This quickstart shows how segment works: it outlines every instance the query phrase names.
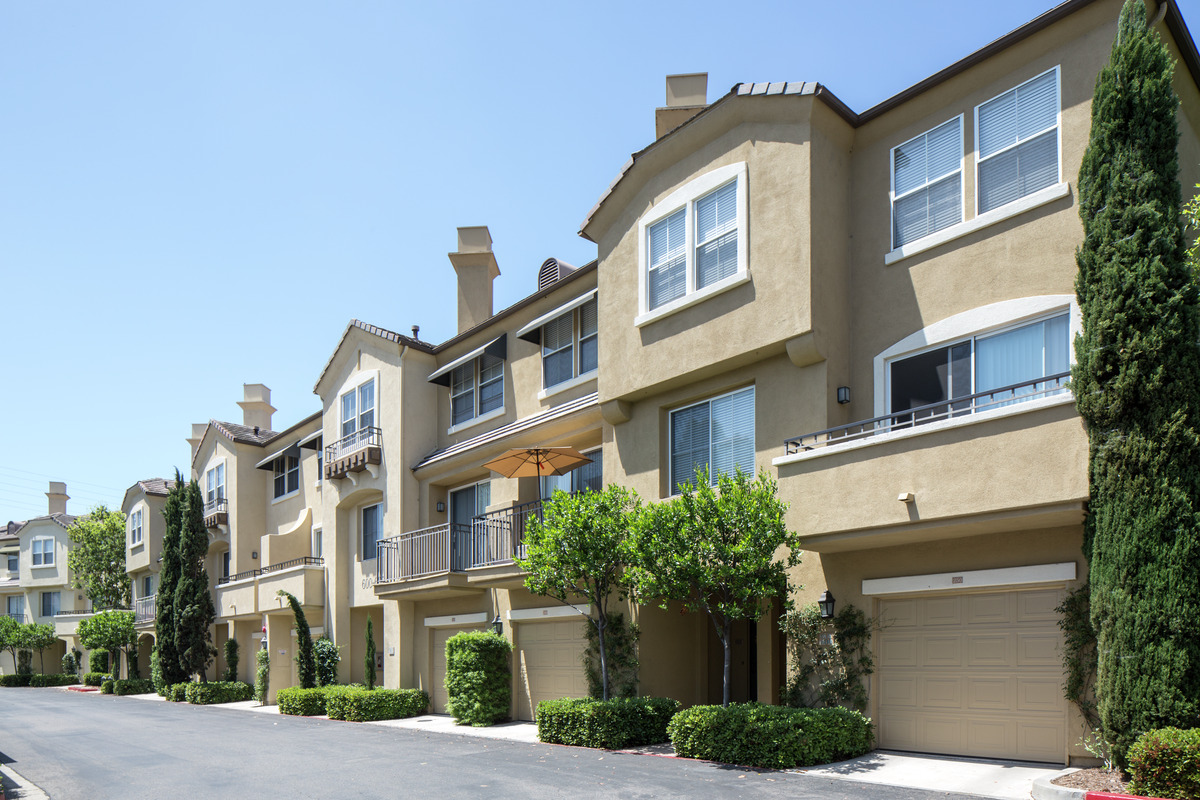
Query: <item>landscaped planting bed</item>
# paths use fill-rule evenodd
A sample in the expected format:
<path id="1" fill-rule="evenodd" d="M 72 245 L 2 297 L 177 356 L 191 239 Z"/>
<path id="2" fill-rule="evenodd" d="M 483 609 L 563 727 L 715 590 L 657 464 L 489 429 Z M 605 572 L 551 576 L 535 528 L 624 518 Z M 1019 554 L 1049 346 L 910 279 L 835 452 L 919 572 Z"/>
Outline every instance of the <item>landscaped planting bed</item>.
<path id="1" fill-rule="evenodd" d="M 326 711 L 330 719 L 353 721 L 371 721 L 411 717 L 421 713 L 429 706 L 429 696 L 425 691 L 413 689 L 367 689 L 359 687 L 336 687 L 326 687 Z"/>
<path id="2" fill-rule="evenodd" d="M 622 698 L 605 701 L 588 698 L 565 698 L 540 702 L 537 709 L 538 738 L 541 742 L 609 749 L 619 749 L 660 743 L 668 740 L 667 725 L 680 708 L 679 702 L 668 698 Z"/>
<path id="3" fill-rule="evenodd" d="M 303 688 L 297 687 L 288 687 L 278 691 L 276 695 L 276 701 L 280 714 L 302 716 L 320 716 L 326 714 L 326 698 L 328 690 L 334 687 Z"/>
<path id="4" fill-rule="evenodd" d="M 247 683 L 237 682 L 212 681 L 185 684 L 185 698 L 189 703 L 201 705 L 230 703 L 252 699 L 253 695 L 253 687 Z"/>

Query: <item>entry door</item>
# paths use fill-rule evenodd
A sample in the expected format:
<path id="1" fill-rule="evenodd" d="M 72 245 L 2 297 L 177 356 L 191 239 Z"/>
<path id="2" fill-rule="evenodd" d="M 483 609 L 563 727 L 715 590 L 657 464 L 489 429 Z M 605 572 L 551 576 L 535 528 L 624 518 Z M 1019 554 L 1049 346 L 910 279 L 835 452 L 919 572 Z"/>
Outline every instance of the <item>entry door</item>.
<path id="1" fill-rule="evenodd" d="M 478 548 L 472 533 L 472 521 L 474 517 L 485 512 L 490 503 L 490 482 L 484 482 L 451 492 L 450 499 L 451 549 L 451 569 L 459 571 L 482 562 L 482 554 L 476 552 Z"/>

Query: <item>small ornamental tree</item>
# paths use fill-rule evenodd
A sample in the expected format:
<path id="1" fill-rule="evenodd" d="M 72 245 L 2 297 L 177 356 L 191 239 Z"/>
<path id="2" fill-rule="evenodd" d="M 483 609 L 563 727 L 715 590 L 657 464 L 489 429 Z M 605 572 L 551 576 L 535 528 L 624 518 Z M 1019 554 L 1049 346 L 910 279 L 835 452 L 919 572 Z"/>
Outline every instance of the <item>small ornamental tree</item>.
<path id="1" fill-rule="evenodd" d="M 73 546 L 68 552 L 68 565 L 73 575 L 73 587 L 83 589 L 96 608 L 129 608 L 131 601 L 131 583 L 126 570 L 126 540 L 125 517 L 120 511 L 111 511 L 101 505 L 96 507 L 87 515 L 77 518 L 68 531 Z"/>
<path id="2" fill-rule="evenodd" d="M 376 676 L 376 648 L 373 633 L 373 622 L 369 616 L 366 623 L 365 638 L 364 675 L 364 684 L 368 690 L 374 689 Z"/>
<path id="3" fill-rule="evenodd" d="M 1126 751 L 1141 733 L 1156 728 L 1194 726 L 1200 707 L 1200 498 L 1200 320 L 1195 262 L 1187 264 L 1180 214 L 1177 144 L 1179 139 L 1171 53 L 1148 23 L 1142 0 L 1126 0 L 1109 61 L 1099 74 L 1093 98 L 1091 135 L 1079 172 L 1079 208 L 1085 237 L 1077 252 L 1076 289 L 1082 314 L 1082 334 L 1076 339 L 1072 387 L 1089 436 L 1089 501 L 1084 530 L 1084 550 L 1089 559 L 1090 611 L 1099 654 L 1096 690 L 1100 722 L 1118 763 L 1124 766 Z"/>
<path id="4" fill-rule="evenodd" d="M 207 682 L 206 669 L 216 652 L 211 640 L 211 627 L 215 620 L 215 612 L 209 587 L 209 579 L 203 562 L 208 549 L 208 534 L 203 521 L 203 497 L 197 483 L 191 480 L 183 494 L 181 531 L 179 544 L 180 574 L 174 597 L 175 641 L 179 663 L 186 676 L 198 674 L 201 682 Z"/>
<path id="5" fill-rule="evenodd" d="M 278 590 L 276 595 L 286 598 L 293 612 L 298 643 L 298 648 L 296 657 L 298 676 L 301 688 L 307 689 L 316 688 L 317 673 L 313 642 L 311 636 L 310 629 L 300 603 L 294 595 L 283 590 Z"/>
<path id="6" fill-rule="evenodd" d="M 268 696 L 269 686 L 270 663 L 269 650 L 265 647 L 256 651 L 255 659 L 256 661 L 256 674 L 254 688 L 254 695 L 256 700 L 263 706 Z"/>
<path id="7" fill-rule="evenodd" d="M 328 637 L 323 635 L 314 642 L 314 655 L 316 664 L 317 680 L 317 686 L 322 687 L 336 684 L 340 659 L 340 648 Z"/>
<path id="8" fill-rule="evenodd" d="M 757 621 L 763 613 L 766 599 L 779 597 L 789 607 L 791 588 L 787 571 L 799 563 L 799 535 L 787 529 L 783 517 L 787 505 L 777 498 L 775 481 L 764 471 L 755 479 L 739 470 L 734 477 L 722 472 L 714 489 L 705 469 L 696 475 L 700 486 L 681 485 L 682 494 L 673 500 L 649 506 L 635 537 L 634 595 L 641 601 L 658 601 L 665 608 L 670 600 L 680 601 L 686 610 L 706 612 L 724 648 L 723 705 L 730 703 L 732 624 L 739 620 Z"/>
<path id="9" fill-rule="evenodd" d="M 233 682 L 237 681 L 237 669 L 239 660 L 238 643 L 236 639 L 227 639 L 224 644 L 224 655 L 226 667 L 223 678 L 227 682 Z"/>
<path id="10" fill-rule="evenodd" d="M 613 600 L 623 601 L 630 590 L 631 574 L 628 569 L 631 555 L 630 532 L 641 509 L 636 493 L 616 485 L 608 485 L 601 492 L 590 491 L 573 494 L 558 492 L 543 504 L 543 518 L 531 518 L 525 535 L 526 555 L 516 563 L 526 572 L 525 585 L 531 592 L 552 598 L 572 607 L 581 599 L 586 599 L 596 611 L 595 615 L 584 615 L 596 632 L 603 699 L 609 699 L 612 686 L 608 665 L 610 650 L 606 638 L 610 617 L 609 607 Z"/>
<path id="11" fill-rule="evenodd" d="M 5 616 L 0 616 L 0 650 L 8 652 L 15 668 L 18 661 L 18 651 L 23 649 L 23 624 L 11 617 Z"/>
<path id="12" fill-rule="evenodd" d="M 115 662 L 111 671 L 115 678 L 120 678 L 121 664 L 120 653 L 126 653 L 126 663 L 132 663 L 136 656 L 137 633 L 134 626 L 134 613 L 130 611 L 110 610 L 99 612 L 79 622 L 77 630 L 81 643 L 90 650 L 104 649 L 111 653 Z"/>
<path id="13" fill-rule="evenodd" d="M 39 670 L 45 674 L 44 659 L 44 651 L 55 645 L 57 638 L 54 626 L 46 623 L 29 623 L 23 626 L 23 633 L 24 649 L 38 652 L 39 660 Z"/>
<path id="14" fill-rule="evenodd" d="M 176 641 L 177 630 L 174 601 L 180 575 L 180 561 L 179 546 L 183 515 L 183 502 L 187 487 L 177 469 L 174 485 L 169 489 L 162 513 L 165 523 L 156 607 L 155 636 L 157 657 L 162 684 L 167 687 L 188 681 L 188 676 L 180 662 Z"/>

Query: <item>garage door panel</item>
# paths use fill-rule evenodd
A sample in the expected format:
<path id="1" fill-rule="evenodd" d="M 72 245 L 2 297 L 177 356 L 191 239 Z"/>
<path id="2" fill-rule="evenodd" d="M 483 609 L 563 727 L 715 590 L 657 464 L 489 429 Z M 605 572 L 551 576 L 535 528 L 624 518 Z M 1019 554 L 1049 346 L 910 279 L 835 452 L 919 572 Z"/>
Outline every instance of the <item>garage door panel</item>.
<path id="1" fill-rule="evenodd" d="M 1044 633 L 1018 632 L 1017 637 L 1017 666 L 1031 666 L 1060 667 L 1062 662 L 1060 654 L 1061 636 L 1056 633 Z"/>
<path id="2" fill-rule="evenodd" d="M 1035 678 L 1020 676 L 1017 680 L 1017 709 L 1024 711 L 1058 711 L 1062 705 L 1062 678 Z"/>
<path id="3" fill-rule="evenodd" d="M 916 601 L 912 599 L 905 600 L 892 600 L 881 602 L 880 613 L 880 624 L 882 628 L 891 629 L 898 629 L 908 627 L 916 627 L 918 623 L 916 608 Z"/>
<path id="4" fill-rule="evenodd" d="M 922 626 L 958 625 L 962 623 L 962 598 L 955 596 L 924 599 L 918 606 L 918 618 Z"/>
<path id="5" fill-rule="evenodd" d="M 922 636 L 919 641 L 921 646 L 921 657 L 920 662 L 922 667 L 961 667 L 963 663 L 963 640 L 961 635 L 953 634 L 952 635 Z"/>
<path id="6" fill-rule="evenodd" d="M 1005 594 L 983 594 L 967 596 L 967 623 L 974 625 L 985 625 L 1004 624 L 1011 618 L 1010 597 Z"/>
<path id="7" fill-rule="evenodd" d="M 1063 595 L 1062 590 L 1042 590 L 1038 591 L 1021 592 L 1017 596 L 1017 620 L 1022 622 L 1029 621 L 1042 621 L 1057 622 L 1059 616 L 1056 609 L 1062 601 Z"/>
<path id="8" fill-rule="evenodd" d="M 913 750 L 917 749 L 919 741 L 917 733 L 917 714 L 913 712 L 902 712 L 898 711 L 882 717 L 879 727 L 880 739 L 881 743 L 887 741 L 890 748 L 905 750 Z"/>
<path id="9" fill-rule="evenodd" d="M 918 730 L 921 742 L 935 749 L 939 752 L 946 752 L 960 749 L 964 742 L 964 720 L 958 717 L 923 714 L 919 721 Z"/>
<path id="10" fill-rule="evenodd" d="M 582 664 L 582 655 L 586 646 L 581 619 L 571 619 L 559 622 L 531 622 L 519 623 L 516 632 L 517 647 L 514 658 L 518 671 L 517 716 L 522 719 L 532 719 L 540 701 L 566 697 L 587 697 L 587 687 Z"/>
<path id="11" fill-rule="evenodd" d="M 923 676 L 920 681 L 920 707 L 925 708 L 940 708 L 961 709 L 963 704 L 963 680 L 957 677 L 943 677 Z"/>
<path id="12" fill-rule="evenodd" d="M 897 634 L 891 634 L 881 639 L 879 660 L 881 667 L 917 667 L 917 641 L 918 637 L 914 634 L 907 635 Z"/>
<path id="13" fill-rule="evenodd" d="M 1013 707 L 1016 691 L 1014 678 L 1006 676 L 978 677 L 971 675 L 966 679 L 967 689 L 967 700 L 966 707 L 971 710 L 986 711 L 1007 711 Z"/>
<path id="14" fill-rule="evenodd" d="M 1017 729 L 1017 758 L 1039 761 L 1061 761 L 1063 754 L 1065 735 L 1065 725 L 1062 721 L 1054 722 L 1047 720 L 1028 720 L 1018 719 L 1016 723 Z"/>
<path id="15" fill-rule="evenodd" d="M 967 665 L 973 667 L 1011 667 L 1015 665 L 1016 659 L 1016 636 L 1011 633 L 981 633 L 979 634 L 967 634 Z"/>
<path id="16" fill-rule="evenodd" d="M 967 730 L 966 743 L 968 753 L 981 756 L 1014 753 L 1016 738 L 1016 721 L 994 718 L 976 718 L 967 720 Z"/>
<path id="17" fill-rule="evenodd" d="M 889 675 L 880 680 L 881 696 L 881 704 L 887 706 L 915 707 L 918 705 L 917 698 L 917 676 L 910 674 L 903 675 Z"/>

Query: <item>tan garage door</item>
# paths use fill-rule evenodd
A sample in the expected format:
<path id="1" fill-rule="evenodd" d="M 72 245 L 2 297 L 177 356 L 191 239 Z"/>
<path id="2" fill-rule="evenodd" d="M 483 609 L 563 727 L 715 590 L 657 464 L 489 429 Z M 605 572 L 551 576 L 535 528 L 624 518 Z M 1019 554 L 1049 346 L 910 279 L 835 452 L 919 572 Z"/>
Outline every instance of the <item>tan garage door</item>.
<path id="1" fill-rule="evenodd" d="M 587 686 L 583 671 L 582 658 L 586 643 L 583 631 L 583 621 L 581 617 L 560 622 L 526 622 L 517 624 L 517 650 L 514 656 L 518 674 L 517 716 L 521 719 L 532 720 L 538 701 L 566 697 L 587 697 Z"/>
<path id="2" fill-rule="evenodd" d="M 888 599 L 881 602 L 877 652 L 879 697 L 878 744 L 881 748 L 1007 759 L 1061 762 L 1066 754 L 1066 702 L 1062 695 L 1061 639 L 1055 610 L 1063 594 L 1058 589 Z"/>
<path id="3" fill-rule="evenodd" d="M 458 633 L 465 631 L 477 631 L 483 629 L 470 627 L 454 627 L 450 628 L 436 628 L 432 630 L 431 643 L 432 665 L 432 679 L 431 705 L 433 713 L 447 713 L 447 702 L 448 698 L 445 683 L 446 665 L 445 646 L 448 639 Z"/>

